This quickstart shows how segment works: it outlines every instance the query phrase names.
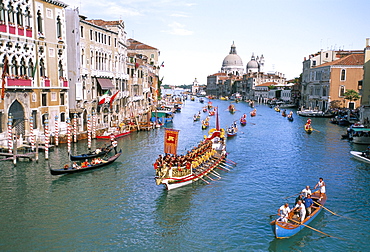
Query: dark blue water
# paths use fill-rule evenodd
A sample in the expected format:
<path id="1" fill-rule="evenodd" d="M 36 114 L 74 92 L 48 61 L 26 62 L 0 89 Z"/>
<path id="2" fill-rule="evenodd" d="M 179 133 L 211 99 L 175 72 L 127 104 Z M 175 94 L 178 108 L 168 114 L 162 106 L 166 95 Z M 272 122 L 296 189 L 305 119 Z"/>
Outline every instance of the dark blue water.
<path id="1" fill-rule="evenodd" d="M 219 170 L 222 179 L 207 185 L 201 182 L 171 191 L 155 185 L 153 163 L 156 157 L 163 152 L 164 129 L 135 133 L 119 140 L 119 146 L 124 152 L 117 162 L 106 168 L 80 174 L 61 176 L 50 176 L 46 161 L 32 162 L 21 162 L 15 167 L 9 162 L 2 162 L 0 168 L 0 251 L 225 251 L 369 251 L 369 224 L 370 166 L 352 159 L 349 150 L 361 150 L 365 146 L 355 146 L 340 138 L 346 129 L 329 123 L 329 119 L 313 118 L 312 123 L 316 131 L 308 136 L 303 129 L 306 118 L 295 116 L 294 122 L 290 122 L 278 113 L 264 105 L 257 105 L 257 117 L 249 118 L 249 111 L 253 110 L 245 103 L 235 104 L 238 111 L 233 115 L 226 111 L 229 101 L 212 100 L 220 108 L 221 127 L 227 127 L 244 113 L 248 113 L 248 124 L 240 129 L 238 135 L 227 142 L 228 158 L 239 164 L 229 172 Z M 333 215 L 324 210 L 309 226 L 338 238 L 329 237 L 310 229 L 305 229 L 290 239 L 278 240 L 274 238 L 269 224 L 271 215 L 285 202 L 283 198 L 297 193 L 307 185 L 314 186 L 322 176 L 327 184 L 327 208 L 346 218 Z M 192 116 L 202 108 L 203 104 L 188 100 L 170 127 L 180 130 L 178 153 L 184 153 L 198 143 L 207 132 L 201 130 L 201 123 L 192 121 Z M 50 153 L 50 164 L 57 168 L 67 162 L 66 145 Z M 83 153 L 86 149 L 86 142 L 82 141 L 73 146 L 74 153 Z M 100 146 L 105 142 L 99 139 L 93 145 Z M 216 118 L 211 116 L 211 126 Z M 289 198 L 288 202 L 293 203 L 294 198 Z"/>

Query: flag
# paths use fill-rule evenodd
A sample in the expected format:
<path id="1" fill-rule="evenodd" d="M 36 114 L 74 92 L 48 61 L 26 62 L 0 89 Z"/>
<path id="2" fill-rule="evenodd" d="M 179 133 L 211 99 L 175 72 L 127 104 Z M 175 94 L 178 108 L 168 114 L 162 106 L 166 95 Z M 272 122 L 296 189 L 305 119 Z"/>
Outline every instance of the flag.
<path id="1" fill-rule="evenodd" d="M 109 90 L 107 90 L 99 99 L 98 105 L 101 105 L 109 101 Z"/>
<path id="2" fill-rule="evenodd" d="M 176 155 L 177 151 L 178 137 L 179 130 L 170 129 L 166 128 L 165 130 L 164 143 L 164 153 L 172 154 Z"/>
<path id="3" fill-rule="evenodd" d="M 8 60 L 6 56 L 4 58 L 3 68 L 2 77 L 2 87 L 1 98 L 4 99 L 5 95 L 5 77 L 7 70 Z"/>
<path id="4" fill-rule="evenodd" d="M 112 105 L 115 98 L 120 92 L 121 91 L 117 91 L 115 94 L 110 97 L 110 102 L 109 100 L 110 105 L 110 108 L 112 108 Z"/>

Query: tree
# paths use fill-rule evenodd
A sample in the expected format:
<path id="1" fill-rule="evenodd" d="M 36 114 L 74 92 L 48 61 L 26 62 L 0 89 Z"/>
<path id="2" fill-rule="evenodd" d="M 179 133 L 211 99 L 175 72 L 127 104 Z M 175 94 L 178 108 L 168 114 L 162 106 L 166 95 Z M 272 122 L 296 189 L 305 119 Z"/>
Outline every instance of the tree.
<path id="1" fill-rule="evenodd" d="M 360 99 L 360 97 L 359 93 L 354 90 L 350 89 L 348 89 L 344 94 L 344 98 L 345 100 L 349 100 L 351 104 L 352 101 L 358 101 L 356 100 Z"/>

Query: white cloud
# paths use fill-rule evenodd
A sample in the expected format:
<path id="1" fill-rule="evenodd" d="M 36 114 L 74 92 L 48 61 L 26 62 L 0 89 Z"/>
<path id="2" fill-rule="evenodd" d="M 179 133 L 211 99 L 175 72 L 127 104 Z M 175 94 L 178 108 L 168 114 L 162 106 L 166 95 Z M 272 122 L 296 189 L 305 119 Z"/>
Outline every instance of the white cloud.
<path id="1" fill-rule="evenodd" d="M 193 33 L 193 31 L 187 30 L 183 28 L 186 26 L 177 22 L 172 22 L 174 23 L 169 24 L 170 30 L 161 31 L 167 33 L 174 35 L 187 36 L 194 34 Z"/>
<path id="2" fill-rule="evenodd" d="M 169 16 L 174 17 L 185 17 L 186 18 L 190 16 L 184 14 L 180 14 L 176 13 L 178 14 L 172 14 Z"/>

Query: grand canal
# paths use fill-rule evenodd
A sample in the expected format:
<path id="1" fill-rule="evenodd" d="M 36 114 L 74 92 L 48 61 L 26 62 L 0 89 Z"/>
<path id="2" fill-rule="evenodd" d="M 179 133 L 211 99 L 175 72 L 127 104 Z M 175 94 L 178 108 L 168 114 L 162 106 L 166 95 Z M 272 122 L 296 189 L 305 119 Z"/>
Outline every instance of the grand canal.
<path id="1" fill-rule="evenodd" d="M 257 104 L 257 116 L 253 118 L 248 117 L 248 124 L 240 129 L 238 135 L 228 141 L 229 159 L 237 162 L 237 166 L 229 172 L 219 170 L 222 179 L 209 184 L 199 183 L 170 191 L 155 185 L 153 163 L 156 157 L 163 152 L 164 129 L 134 133 L 119 140 L 119 148 L 123 149 L 123 154 L 118 161 L 106 168 L 74 175 L 51 176 L 41 153 L 39 162 L 19 162 L 15 168 L 11 162 L 2 162 L 0 168 L 0 251 L 250 251 L 369 251 L 369 220 L 370 166 L 350 158 L 349 150 L 363 150 L 366 146 L 356 146 L 340 138 L 346 129 L 329 123 L 329 119 L 312 117 L 312 125 L 317 130 L 308 136 L 303 129 L 306 118 L 295 116 L 294 122 L 290 122 L 272 109 L 264 105 Z M 329 237 L 307 228 L 290 239 L 278 240 L 274 238 L 269 224 L 271 215 L 285 202 L 284 198 L 297 193 L 307 185 L 314 186 L 319 177 L 323 177 L 327 185 L 327 208 L 343 217 L 336 216 L 324 210 L 309 226 L 338 238 Z M 201 122 L 193 122 L 192 116 L 204 106 L 197 100 L 193 101 L 187 100 L 181 113 L 176 114 L 173 124 L 168 126 L 180 130 L 178 153 L 184 153 L 198 143 L 207 132 L 201 130 Z M 252 110 L 246 103 L 235 103 L 237 112 L 233 115 L 226 111 L 229 101 L 212 100 L 214 105 L 219 106 L 221 126 L 227 127 L 244 113 Z M 65 145 L 51 151 L 49 163 L 53 167 L 60 167 L 69 161 Z M 73 153 L 84 153 L 86 149 L 86 140 L 73 145 Z M 94 146 L 102 146 L 105 141 L 93 141 Z M 295 201 L 293 196 L 287 200 L 291 205 Z M 215 120 L 212 116 L 211 126 Z"/>

